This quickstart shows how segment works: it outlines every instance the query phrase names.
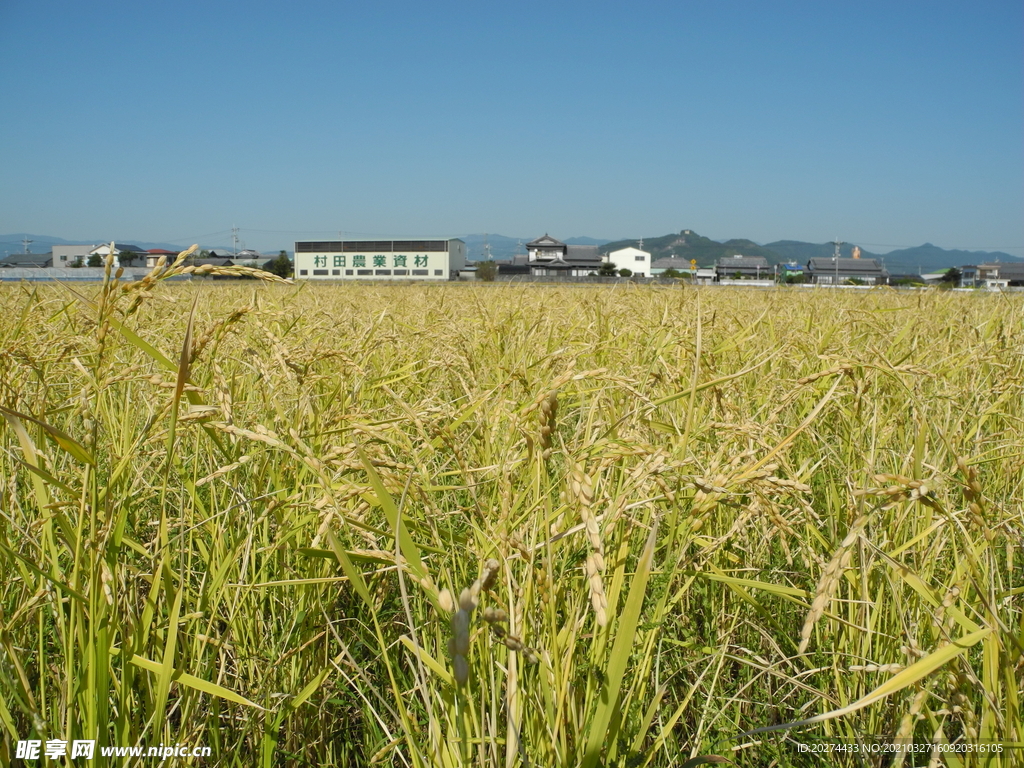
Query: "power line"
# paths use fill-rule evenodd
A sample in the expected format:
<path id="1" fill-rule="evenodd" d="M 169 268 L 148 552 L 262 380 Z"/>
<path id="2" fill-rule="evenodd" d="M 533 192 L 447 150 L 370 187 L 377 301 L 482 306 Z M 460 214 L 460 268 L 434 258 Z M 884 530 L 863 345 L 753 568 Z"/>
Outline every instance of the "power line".
<path id="1" fill-rule="evenodd" d="M 174 243 L 184 241 L 189 241 L 196 242 L 204 238 L 213 237 L 227 234 L 232 230 L 223 230 L 215 232 L 199 235 L 190 235 L 181 237 L 169 238 L 171 237 L 158 238 L 154 241 Z"/>

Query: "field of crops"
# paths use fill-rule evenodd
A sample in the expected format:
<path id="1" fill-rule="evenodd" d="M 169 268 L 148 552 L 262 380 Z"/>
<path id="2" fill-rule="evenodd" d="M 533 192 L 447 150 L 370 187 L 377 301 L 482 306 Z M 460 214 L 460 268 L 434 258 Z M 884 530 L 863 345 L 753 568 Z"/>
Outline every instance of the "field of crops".
<path id="1" fill-rule="evenodd" d="M 287 285 L 249 281 L 175 284 L 155 280 L 129 286 L 2 286 L 0 303 L 0 765 L 13 763 L 19 740 L 92 739 L 107 745 L 187 744 L 212 747 L 213 758 L 182 758 L 173 764 L 240 766 L 682 766 L 696 756 L 720 755 L 738 765 L 1020 765 L 1024 752 L 952 752 L 949 745 L 1024 742 L 1020 697 L 1024 661 L 1024 304 L 1019 296 L 923 293 L 485 285 Z M 937 745 L 925 752 L 866 753 L 875 738 Z M 806 748 L 825 739 L 845 748 L 825 758 Z"/>

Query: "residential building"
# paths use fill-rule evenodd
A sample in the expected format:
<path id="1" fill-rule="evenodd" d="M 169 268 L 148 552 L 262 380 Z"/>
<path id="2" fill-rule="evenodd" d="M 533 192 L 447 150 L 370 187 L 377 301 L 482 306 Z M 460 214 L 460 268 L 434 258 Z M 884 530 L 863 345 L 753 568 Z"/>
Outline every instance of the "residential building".
<path id="1" fill-rule="evenodd" d="M 609 253 L 604 256 L 603 261 L 612 263 L 619 269 L 629 269 L 636 276 L 648 277 L 652 275 L 651 269 L 652 263 L 650 253 L 634 247 L 627 247 Z"/>
<path id="2" fill-rule="evenodd" d="M 962 277 L 961 282 L 961 287 L 983 287 L 992 289 L 999 288 L 1024 286 L 1024 263 L 1018 262 L 997 262 L 978 265 L 966 265 L 961 268 Z"/>
<path id="3" fill-rule="evenodd" d="M 719 281 L 723 279 L 767 279 L 773 277 L 774 273 L 766 258 L 758 256 L 754 257 L 740 255 L 736 254 L 719 259 L 716 264 L 716 274 Z"/>
<path id="4" fill-rule="evenodd" d="M 151 249 L 145 252 L 146 266 L 150 268 L 156 267 L 161 257 L 165 257 L 165 264 L 172 264 L 178 255 L 178 252 L 162 249 Z"/>
<path id="5" fill-rule="evenodd" d="M 977 287 L 977 265 L 965 265 L 960 267 L 961 273 L 960 288 L 972 288 Z"/>
<path id="6" fill-rule="evenodd" d="M 137 259 L 142 259 L 145 255 L 145 251 L 137 246 L 114 242 L 116 243 L 104 243 L 90 250 L 88 256 L 98 256 L 105 261 L 107 254 L 114 253 L 114 267 L 121 266 L 123 262 L 133 262 Z M 88 257 L 84 260 L 87 264 Z"/>
<path id="7" fill-rule="evenodd" d="M 586 276 L 598 274 L 602 261 L 598 245 L 568 245 L 546 234 L 526 244 L 527 256 L 516 256 L 512 263 L 513 267 L 527 265 L 531 275 L 548 276 L 562 275 L 575 276 Z"/>
<path id="8" fill-rule="evenodd" d="M 808 260 L 807 268 L 808 282 L 821 285 L 845 284 L 856 281 L 869 285 L 886 285 L 888 274 L 878 260 L 874 259 L 822 257 Z"/>
<path id="9" fill-rule="evenodd" d="M 59 268 L 66 267 L 70 267 L 75 264 L 85 265 L 92 250 L 97 247 L 95 243 L 91 244 L 54 245 L 52 249 L 53 257 L 53 266 Z"/>
<path id="10" fill-rule="evenodd" d="M 250 267 L 258 269 L 266 269 L 267 265 L 277 257 L 269 257 L 262 254 L 255 250 L 246 249 L 236 253 L 230 257 L 234 265 Z"/>
<path id="11" fill-rule="evenodd" d="M 671 269 L 681 273 L 689 273 L 693 265 L 690 261 L 680 257 L 663 257 L 652 262 L 650 271 L 652 276 L 658 276 Z"/>
<path id="12" fill-rule="evenodd" d="M 0 260 L 0 268 L 17 268 L 40 269 L 52 267 L 52 253 L 41 254 L 25 253 L 16 253 L 8 256 Z"/>

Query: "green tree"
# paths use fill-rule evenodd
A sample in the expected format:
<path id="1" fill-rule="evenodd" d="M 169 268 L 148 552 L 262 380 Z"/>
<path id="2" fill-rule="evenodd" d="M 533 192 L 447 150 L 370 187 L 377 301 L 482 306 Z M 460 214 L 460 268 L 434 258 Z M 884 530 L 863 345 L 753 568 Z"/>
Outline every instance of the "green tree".
<path id="1" fill-rule="evenodd" d="M 491 282 L 495 281 L 498 271 L 498 264 L 492 260 L 478 263 L 476 269 L 476 275 L 477 279 L 486 282 Z"/>
<path id="2" fill-rule="evenodd" d="M 123 251 L 118 254 L 118 260 L 121 265 L 126 266 L 131 266 L 134 261 L 139 257 L 138 253 L 126 251 Z"/>
<path id="3" fill-rule="evenodd" d="M 99 267 L 103 266 L 103 257 L 98 254 L 93 254 L 88 257 L 87 265 L 90 267 Z"/>
<path id="4" fill-rule="evenodd" d="M 287 255 L 286 251 L 281 250 L 276 258 L 267 264 L 266 270 L 282 278 L 288 278 L 292 277 L 294 271 L 292 262 Z"/>
<path id="5" fill-rule="evenodd" d="M 949 284 L 955 287 L 959 285 L 962 279 L 962 273 L 960 269 L 956 267 L 948 269 L 941 281 L 944 284 Z"/>
<path id="6" fill-rule="evenodd" d="M 614 276 L 617 274 L 617 267 L 614 263 L 608 262 L 603 262 L 598 272 L 599 276 L 605 277 Z"/>
<path id="7" fill-rule="evenodd" d="M 622 277 L 627 278 L 632 276 L 632 271 L 627 268 L 623 268 L 618 271 L 618 275 Z"/>
<path id="8" fill-rule="evenodd" d="M 661 278 L 667 278 L 672 279 L 681 277 L 681 273 L 673 268 L 670 268 L 661 273 Z"/>

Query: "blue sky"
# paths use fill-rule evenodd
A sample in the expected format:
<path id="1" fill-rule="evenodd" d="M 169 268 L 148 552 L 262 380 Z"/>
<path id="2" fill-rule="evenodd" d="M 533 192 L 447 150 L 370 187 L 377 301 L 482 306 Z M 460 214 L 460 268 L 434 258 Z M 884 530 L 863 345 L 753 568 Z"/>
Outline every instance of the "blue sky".
<path id="1" fill-rule="evenodd" d="M 247 246 L 270 251 L 304 237 L 497 233 L 518 237 L 651 237 L 688 228 L 714 238 L 848 240 L 878 251 L 923 243 L 1024 254 L 1024 5 L 1017 0 L 982 2 L 469 2 L 138 2 L 0 1 L 0 233 L 30 232 L 86 241 L 109 239 L 228 245 L 233 223 Z"/>

